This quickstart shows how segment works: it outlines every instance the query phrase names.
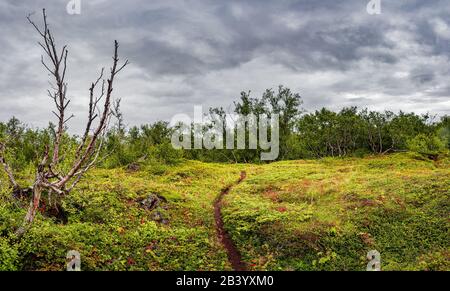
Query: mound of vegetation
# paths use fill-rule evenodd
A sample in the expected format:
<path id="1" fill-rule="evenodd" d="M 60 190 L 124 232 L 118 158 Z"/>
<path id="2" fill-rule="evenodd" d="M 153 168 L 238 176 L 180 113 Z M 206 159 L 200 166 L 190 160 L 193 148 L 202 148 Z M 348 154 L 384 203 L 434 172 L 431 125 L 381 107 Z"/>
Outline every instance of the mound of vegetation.
<path id="1" fill-rule="evenodd" d="M 378 157 L 288 161 L 262 165 L 225 165 L 186 161 L 173 165 L 142 163 L 137 171 L 126 168 L 96 169 L 66 198 L 57 210 L 64 213 L 57 216 L 50 197 L 46 197 L 30 230 L 18 241 L 13 231 L 21 225 L 28 198 L 18 199 L 12 196 L 9 186 L 1 183 L 0 218 L 0 270 L 65 270 L 67 252 L 74 249 L 81 253 L 82 270 L 231 270 L 226 251 L 217 236 L 214 220 L 214 201 L 220 192 L 229 185 L 235 185 L 224 198 L 222 209 L 224 225 L 241 254 L 248 268 L 252 270 L 364 270 L 367 264 L 366 253 L 374 248 L 381 252 L 382 270 L 450 270 L 450 247 L 448 214 L 450 210 L 450 170 L 448 158 L 434 161 L 412 154 L 397 154 Z M 242 170 L 247 171 L 247 178 L 235 186 Z M 21 178 L 28 178 L 25 172 Z"/>
<path id="2" fill-rule="evenodd" d="M 226 270 L 230 268 L 225 251 L 216 236 L 213 212 L 213 202 L 222 188 L 236 180 L 240 172 L 239 167 L 195 162 L 185 162 L 175 165 L 167 166 L 160 164 L 143 164 L 137 172 L 125 168 L 93 170 L 80 186 L 67 196 L 57 211 L 64 212 L 65 220 L 57 219 L 53 213 L 55 209 L 50 197 L 44 197 L 35 222 L 27 233 L 19 241 L 13 231 L 20 227 L 28 201 L 26 197 L 20 200 L 11 196 L 11 189 L 2 183 L 0 187 L 1 194 L 0 207 L 0 270 L 66 270 L 66 253 L 72 249 L 81 253 L 81 270 Z"/>
<path id="3" fill-rule="evenodd" d="M 281 162 L 269 165 L 252 167 L 245 182 L 234 188 L 228 196 L 223 210 L 225 225 L 250 268 L 256 270 L 365 270 L 367 263 L 366 254 L 374 249 L 381 253 L 382 270 L 450 270 L 450 243 L 448 215 L 450 211 L 450 171 L 448 159 L 437 162 L 423 159 L 413 154 L 397 154 L 379 157 L 345 159 L 327 158 L 319 160 Z"/>

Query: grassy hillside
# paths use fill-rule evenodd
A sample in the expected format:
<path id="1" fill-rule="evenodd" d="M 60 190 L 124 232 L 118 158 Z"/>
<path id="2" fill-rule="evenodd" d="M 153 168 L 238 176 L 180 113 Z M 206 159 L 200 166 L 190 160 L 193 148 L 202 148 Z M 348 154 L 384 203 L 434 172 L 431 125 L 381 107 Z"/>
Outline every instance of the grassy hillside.
<path id="1" fill-rule="evenodd" d="M 66 252 L 73 249 L 81 252 L 82 270 L 215 270 L 230 269 L 225 252 L 216 236 L 212 202 L 224 186 L 234 182 L 239 176 L 239 167 L 230 167 L 225 165 L 209 164 L 189 161 L 177 166 L 147 165 L 136 171 L 121 169 L 108 170 L 100 169 L 94 170 L 74 192 L 64 200 L 64 207 L 68 215 L 67 224 L 59 223 L 53 218 L 40 215 L 31 229 L 19 244 L 11 242 L 12 248 L 9 253 L 17 254 L 13 263 L 9 265 L 0 262 L 0 269 L 15 266 L 20 269 L 45 270 L 65 270 Z M 19 226 L 25 210 L 19 211 L 4 190 L 3 199 L 0 208 L 0 231 L 4 234 L 10 229 Z M 161 197 L 158 205 L 153 209 L 142 204 L 144 199 L 157 195 Z M 24 200 L 23 205 L 29 203 Z"/>
<path id="2" fill-rule="evenodd" d="M 225 224 L 239 248 L 246 262 L 255 270 L 365 270 L 367 263 L 366 254 L 373 249 L 380 251 L 383 270 L 450 270 L 449 212 L 450 208 L 450 172 L 448 160 L 437 162 L 418 160 L 414 157 L 404 154 L 360 159 L 325 159 L 314 161 L 297 161 L 283 162 L 252 168 L 245 183 L 238 185 L 226 198 L 227 206 L 224 211 Z"/>
<path id="3" fill-rule="evenodd" d="M 0 269 L 53 270 L 65 270 L 66 252 L 73 249 L 81 252 L 82 270 L 231 270 L 227 255 L 217 235 L 215 227 L 213 202 L 223 188 L 234 185 L 224 199 L 222 211 L 225 225 L 249 269 L 260 270 L 364 270 L 367 263 L 365 256 L 370 249 L 380 250 L 383 270 L 414 269 L 450 269 L 449 213 L 450 207 L 450 173 L 448 159 L 437 162 L 418 159 L 407 154 L 359 159 L 325 159 L 314 161 L 299 161 L 281 162 L 265 165 L 224 165 L 187 161 L 174 166 L 155 164 L 141 165 L 139 169 L 95 169 L 76 190 L 63 200 L 64 214 L 52 215 L 51 198 L 47 198 L 32 228 L 21 241 L 15 241 L 11 231 L 20 226 L 28 199 L 20 201 L 13 199 L 4 183 L 0 184 Z M 247 171 L 247 177 L 240 185 L 235 184 L 242 170 Z M 29 176 L 23 173 L 22 180 Z M 1 181 L 5 180 L 2 172 Z"/>

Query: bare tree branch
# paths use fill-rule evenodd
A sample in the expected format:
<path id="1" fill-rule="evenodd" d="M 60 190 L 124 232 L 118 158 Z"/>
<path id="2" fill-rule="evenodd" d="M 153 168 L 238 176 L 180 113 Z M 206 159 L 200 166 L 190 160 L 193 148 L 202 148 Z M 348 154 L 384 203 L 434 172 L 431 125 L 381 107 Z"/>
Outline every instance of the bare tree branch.
<path id="1" fill-rule="evenodd" d="M 65 110 L 67 107 L 68 103 L 66 103 L 66 93 L 67 85 L 64 81 L 67 67 L 67 54 L 68 56 L 67 46 L 63 46 L 60 53 L 58 54 L 54 38 L 51 33 L 47 23 L 47 18 L 45 9 L 43 9 L 44 28 L 41 30 L 31 19 L 29 15 L 27 18 L 28 20 L 43 38 L 43 44 L 39 43 L 48 57 L 51 61 L 53 65 L 53 70 L 45 63 L 43 56 L 41 58 L 41 62 L 54 78 L 56 84 L 55 93 L 51 94 L 54 98 L 55 103 L 58 113 L 54 113 L 58 120 L 58 128 L 56 132 L 54 145 L 52 163 L 56 164 L 58 160 L 60 148 L 61 140 L 65 129 L 64 125 L 71 117 L 67 119 L 65 117 Z"/>
<path id="2" fill-rule="evenodd" d="M 111 98 L 113 90 L 113 85 L 114 79 L 118 72 L 124 68 L 129 63 L 128 60 L 118 69 L 118 64 L 119 60 L 118 55 L 118 47 L 119 47 L 117 39 L 114 44 L 114 48 L 113 65 L 110 72 L 110 76 L 107 81 L 108 85 L 105 99 L 103 109 L 99 123 L 90 140 L 84 151 L 74 164 L 73 166 L 66 176 L 55 184 L 58 188 L 64 187 L 67 182 L 75 176 L 75 175 L 91 157 L 95 149 L 97 141 L 106 127 L 108 119 L 111 113 Z M 95 87 L 95 82 L 94 84 L 91 88 Z"/>
<path id="3" fill-rule="evenodd" d="M 66 77 L 68 49 L 65 45 L 59 51 L 48 25 L 46 13 L 43 8 L 43 27 L 41 28 L 31 20 L 31 14 L 26 18 L 43 39 L 39 43 L 47 57 L 47 61 L 41 56 L 41 62 L 44 67 L 51 75 L 54 83 L 50 82 L 51 89 L 46 92 L 52 100 L 56 109 L 52 111 L 58 121 L 57 129 L 55 130 L 53 144 L 47 145 L 42 159 L 38 167 L 32 190 L 33 194 L 23 225 L 16 233 L 20 235 L 24 233 L 29 225 L 33 221 L 40 202 L 42 190 L 45 190 L 58 195 L 63 196 L 73 189 L 86 173 L 90 169 L 99 162 L 112 113 L 111 109 L 113 86 L 116 75 L 129 64 L 128 60 L 119 66 L 118 49 L 118 41 L 114 42 L 113 64 L 111 68 L 109 77 L 105 82 L 103 78 L 105 69 L 102 69 L 99 76 L 91 85 L 89 89 L 89 101 L 88 118 L 83 136 L 77 148 L 72 166 L 65 175 L 58 166 L 63 156 L 60 152 L 62 139 L 67 123 L 74 115 L 67 116 L 66 111 L 71 101 L 66 97 L 67 89 Z M 4 158 L 4 145 L 0 149 L 0 159 L 14 187 L 19 188 Z M 93 123 L 98 118 L 97 125 L 91 134 Z M 96 96 L 96 90 L 101 83 L 100 93 Z M 72 181 L 71 185 L 67 190 L 65 185 Z M 50 159 L 50 149 L 52 145 L 52 156 Z M 102 108 L 98 105 L 103 102 Z"/>

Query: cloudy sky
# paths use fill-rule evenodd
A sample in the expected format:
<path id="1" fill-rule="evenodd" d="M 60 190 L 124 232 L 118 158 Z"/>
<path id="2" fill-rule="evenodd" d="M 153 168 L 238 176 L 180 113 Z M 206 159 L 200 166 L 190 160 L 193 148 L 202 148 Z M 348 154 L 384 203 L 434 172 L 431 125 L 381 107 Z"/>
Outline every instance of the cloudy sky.
<path id="1" fill-rule="evenodd" d="M 31 126 L 43 127 L 52 119 L 50 98 L 46 95 L 49 77 L 40 63 L 41 50 L 37 44 L 38 36 L 26 20 L 26 15 L 36 11 L 33 17 L 36 22 L 40 21 L 41 8 L 46 8 L 51 28 L 59 45 L 69 44 L 68 96 L 72 99 L 70 110 L 77 116 L 69 122 L 74 131 L 80 130 L 85 119 L 89 85 L 101 68 L 110 66 L 114 38 L 120 42 L 120 55 L 132 62 L 119 76 L 115 88 L 115 97 L 122 98 L 122 108 L 128 125 L 147 123 L 162 119 L 168 120 L 177 113 L 192 113 L 194 105 L 229 107 L 242 90 L 251 90 L 255 96 L 261 94 L 265 88 L 275 88 L 281 83 L 302 94 L 305 109 L 309 111 L 325 106 L 334 109 L 353 105 L 379 110 L 383 109 L 450 114 L 450 6 L 448 0 L 381 0 L 381 15 L 369 15 L 366 10 L 367 0 L 176 0 L 129 0 L 125 1 L 81 0 L 81 15 L 71 15 L 66 12 L 67 0 L 0 0 L 0 120 L 5 120 L 14 115 Z"/>

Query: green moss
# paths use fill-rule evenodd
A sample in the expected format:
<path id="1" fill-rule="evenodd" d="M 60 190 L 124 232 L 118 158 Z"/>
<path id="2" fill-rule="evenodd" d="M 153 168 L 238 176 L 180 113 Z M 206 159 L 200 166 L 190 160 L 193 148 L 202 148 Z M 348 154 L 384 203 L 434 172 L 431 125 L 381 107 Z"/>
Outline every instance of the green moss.
<path id="1" fill-rule="evenodd" d="M 421 160 L 410 154 L 396 154 L 385 156 L 370 156 L 357 158 L 287 161 L 261 165 L 209 164 L 192 161 L 185 161 L 170 165 L 154 162 L 143 164 L 135 172 L 124 168 L 108 169 L 94 169 L 61 204 L 69 220 L 64 224 L 40 212 L 33 226 L 20 242 L 14 241 L 13 231 L 21 224 L 28 201 L 18 201 L 11 198 L 10 189 L 0 183 L 0 270 L 65 270 L 67 252 L 72 249 L 81 252 L 82 270 L 231 270 L 226 253 L 217 237 L 215 226 L 213 202 L 222 189 L 237 182 L 241 170 L 247 171 L 247 178 L 233 188 L 224 198 L 222 211 L 225 225 L 250 268 L 256 270 L 365 270 L 367 261 L 365 256 L 369 250 L 376 249 L 380 252 L 383 270 L 449 270 L 450 248 L 448 215 L 450 208 L 450 170 L 448 159 L 435 161 Z M 140 202 L 152 193 L 164 198 L 153 210 L 143 208 Z M 29 179 L 30 173 L 22 173 L 22 179 Z M 4 181 L 4 172 L 0 177 Z"/>
<path id="2" fill-rule="evenodd" d="M 254 269 L 265 270 L 365 270 L 367 262 L 365 256 L 369 250 L 376 249 L 381 252 L 383 270 L 442 269 L 448 268 L 450 244 L 448 215 L 450 208 L 450 171 L 445 160 L 438 163 L 429 160 L 421 161 L 408 154 L 395 154 L 387 156 L 372 156 L 362 159 L 349 158 L 343 159 L 326 158 L 321 160 L 282 162 L 255 168 L 251 170 L 245 183 L 235 188 L 226 199 L 225 219 L 229 230 L 248 264 Z M 303 217 L 298 207 L 307 207 L 308 211 L 307 219 L 294 219 Z M 262 225 L 257 218 L 267 216 L 272 218 Z M 274 209 L 283 210 L 283 215 L 269 215 Z"/>
<path id="3" fill-rule="evenodd" d="M 18 257 L 18 253 L 17 246 L 12 243 L 7 239 L 2 237 L 0 237 L 0 271 L 13 271 L 17 270 Z"/>

